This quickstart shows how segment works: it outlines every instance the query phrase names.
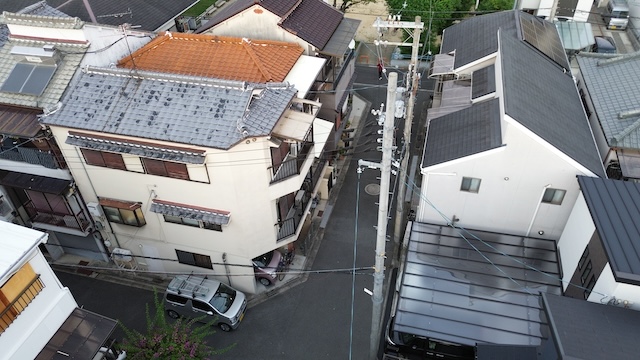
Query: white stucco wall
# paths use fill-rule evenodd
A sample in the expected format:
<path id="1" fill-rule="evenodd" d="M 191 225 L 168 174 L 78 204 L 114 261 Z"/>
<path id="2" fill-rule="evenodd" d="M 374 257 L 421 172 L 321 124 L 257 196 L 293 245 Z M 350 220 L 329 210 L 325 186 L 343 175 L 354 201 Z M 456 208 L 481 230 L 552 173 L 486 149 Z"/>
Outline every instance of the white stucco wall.
<path id="1" fill-rule="evenodd" d="M 592 292 L 587 300 L 594 302 L 600 302 L 609 303 L 613 305 L 624 307 L 626 302 L 626 307 L 636 310 L 640 310 L 640 286 L 632 285 L 624 283 L 616 283 L 611 267 L 607 264 L 603 270 L 594 287 Z"/>
<path id="2" fill-rule="evenodd" d="M 280 18 L 271 12 L 258 5 L 255 5 L 245 10 L 202 33 L 223 36 L 242 37 L 252 39 L 270 40 L 297 43 L 304 49 L 305 55 L 315 55 L 309 44 L 303 40 L 285 30 L 278 25 Z"/>
<path id="3" fill-rule="evenodd" d="M 23 359 L 34 359 L 71 313 L 78 306 L 68 288 L 63 287 L 39 250 L 36 248 L 26 257 L 36 274 L 40 274 L 40 278 L 44 285 L 42 290 L 19 316 L 15 319 L 7 330 L 0 335 L 0 359 L 4 360 Z"/>
<path id="4" fill-rule="evenodd" d="M 539 236 L 537 231 L 544 231 L 544 238 L 559 239 L 579 192 L 575 175 L 585 175 L 553 148 L 544 144 L 513 124 L 513 120 L 503 123 L 503 142 L 506 146 L 479 154 L 423 169 L 422 193 L 443 213 L 450 218 L 454 215 L 460 219 L 458 225 L 469 228 L 505 232 L 520 235 L 526 235 L 531 225 L 530 235 Z M 417 216 L 419 221 L 426 222 L 446 223 L 438 213 L 422 198 Z M 546 185 L 551 188 L 567 190 L 562 205 L 543 204 L 540 201 Z M 478 194 L 459 190 L 463 177 L 478 178 L 482 180 Z"/>
<path id="5" fill-rule="evenodd" d="M 558 252 L 561 259 L 563 279 L 563 289 L 566 290 L 571 279 L 578 265 L 579 260 L 588 244 L 595 231 L 595 226 L 582 193 L 580 192 L 564 229 L 557 245 Z"/>

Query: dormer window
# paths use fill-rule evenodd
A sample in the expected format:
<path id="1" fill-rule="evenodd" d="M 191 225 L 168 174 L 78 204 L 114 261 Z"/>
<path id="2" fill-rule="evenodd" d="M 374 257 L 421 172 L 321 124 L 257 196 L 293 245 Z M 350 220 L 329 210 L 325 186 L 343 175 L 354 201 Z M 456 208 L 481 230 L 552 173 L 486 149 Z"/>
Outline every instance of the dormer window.
<path id="1" fill-rule="evenodd" d="M 58 54 L 52 46 L 46 46 L 39 48 L 20 46 L 14 46 L 10 53 L 19 59 L 18 60 L 8 77 L 2 85 L 0 90 L 8 92 L 39 96 L 43 93 L 54 74 L 57 68 Z"/>

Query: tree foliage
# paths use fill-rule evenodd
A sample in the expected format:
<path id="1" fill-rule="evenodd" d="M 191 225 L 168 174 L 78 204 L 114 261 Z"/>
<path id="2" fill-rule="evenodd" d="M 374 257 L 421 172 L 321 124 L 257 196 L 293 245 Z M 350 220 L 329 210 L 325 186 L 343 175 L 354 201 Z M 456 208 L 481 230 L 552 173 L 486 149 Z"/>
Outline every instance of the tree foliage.
<path id="1" fill-rule="evenodd" d="M 508 10 L 512 9 L 514 4 L 512 0 L 482 0 L 479 2 L 478 11 L 497 11 Z"/>
<path id="2" fill-rule="evenodd" d="M 355 5 L 373 3 L 371 2 L 375 2 L 378 0 L 345 0 L 339 1 L 337 0 L 333 0 L 333 7 L 338 8 L 340 11 L 345 12 L 350 8 Z"/>
<path id="3" fill-rule="evenodd" d="M 181 318 L 172 323 L 166 319 L 164 304 L 159 298 L 157 294 L 154 294 L 155 313 L 151 314 L 148 303 L 146 307 L 146 316 L 147 328 L 145 334 L 126 328 L 121 322 L 120 325 L 126 336 L 121 347 L 127 352 L 127 359 L 139 360 L 154 359 L 182 360 L 187 359 L 207 359 L 211 356 L 220 354 L 229 350 L 234 344 L 225 349 L 215 350 L 206 344 L 205 337 L 214 334 L 213 322 L 206 324 L 197 323 L 201 318 L 186 321 Z"/>

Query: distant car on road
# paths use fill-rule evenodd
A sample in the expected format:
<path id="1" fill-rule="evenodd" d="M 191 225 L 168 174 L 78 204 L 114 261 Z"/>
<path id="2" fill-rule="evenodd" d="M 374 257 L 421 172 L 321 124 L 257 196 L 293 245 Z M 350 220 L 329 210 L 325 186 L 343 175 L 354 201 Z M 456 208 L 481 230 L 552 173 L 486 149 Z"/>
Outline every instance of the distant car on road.
<path id="1" fill-rule="evenodd" d="M 592 52 L 596 53 L 613 54 L 617 53 L 616 45 L 613 38 L 608 36 L 594 36 L 595 42 L 592 48 Z"/>
<path id="2" fill-rule="evenodd" d="M 182 316 L 196 318 L 207 315 L 212 317 L 204 321 L 215 320 L 222 331 L 227 332 L 237 328 L 244 317 L 247 306 L 247 302 L 245 294 L 219 281 L 203 277 L 188 275 L 181 275 L 172 279 L 165 292 L 164 298 L 165 302 L 165 310 L 170 317 L 176 319 Z"/>
<path id="3" fill-rule="evenodd" d="M 277 280 L 277 269 L 280 262 L 282 258 L 282 254 L 276 250 L 272 251 L 257 257 L 252 260 L 254 268 L 255 276 L 258 281 L 265 286 L 269 286 Z"/>

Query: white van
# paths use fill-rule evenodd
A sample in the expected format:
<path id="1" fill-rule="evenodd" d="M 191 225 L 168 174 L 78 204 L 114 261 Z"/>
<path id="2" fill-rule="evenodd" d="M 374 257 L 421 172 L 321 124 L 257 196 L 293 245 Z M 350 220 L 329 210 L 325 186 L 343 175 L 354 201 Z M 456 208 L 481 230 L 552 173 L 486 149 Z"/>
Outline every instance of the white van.
<path id="1" fill-rule="evenodd" d="M 182 316 L 196 318 L 207 315 L 212 317 L 204 322 L 215 320 L 222 331 L 228 332 L 238 327 L 244 316 L 247 306 L 247 300 L 245 294 L 226 285 L 216 280 L 190 275 L 181 275 L 174 278 L 167 287 L 164 297 L 166 313 L 172 318 L 178 318 Z"/>
<path id="2" fill-rule="evenodd" d="M 627 27 L 629 19 L 629 8 L 626 0 L 609 0 L 609 1 L 603 14 L 602 17 L 607 29 L 616 30 L 623 30 Z"/>

